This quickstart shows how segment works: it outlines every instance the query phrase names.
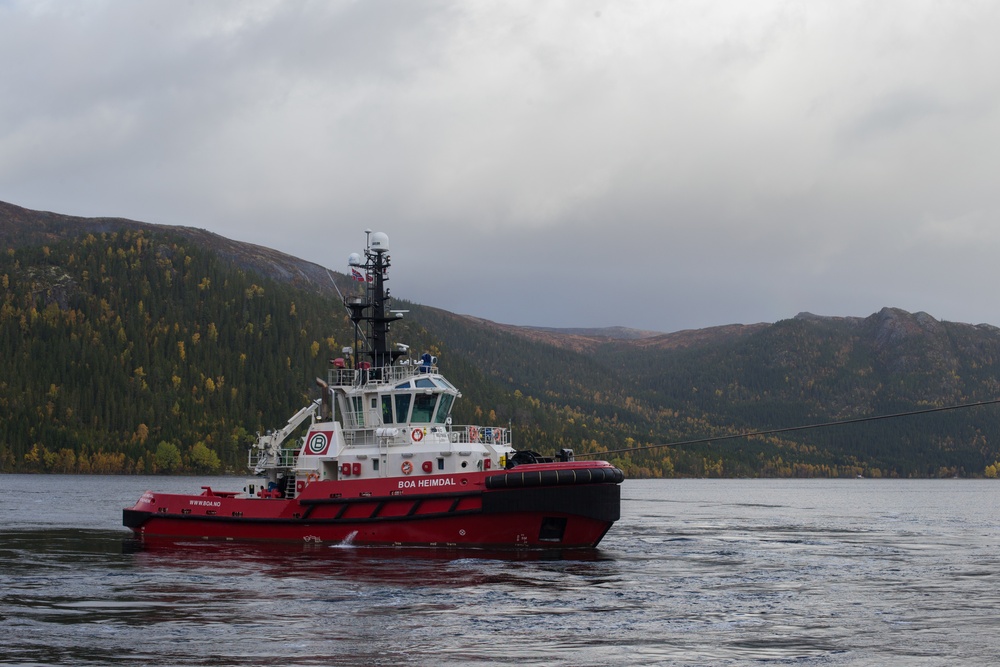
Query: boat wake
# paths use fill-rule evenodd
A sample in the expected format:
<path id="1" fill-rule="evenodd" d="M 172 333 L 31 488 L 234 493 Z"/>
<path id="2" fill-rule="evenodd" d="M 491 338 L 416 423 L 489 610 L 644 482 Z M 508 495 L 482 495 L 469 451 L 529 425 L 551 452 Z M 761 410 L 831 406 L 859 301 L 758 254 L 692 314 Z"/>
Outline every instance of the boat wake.
<path id="1" fill-rule="evenodd" d="M 331 548 L 355 548 L 354 541 L 357 536 L 358 531 L 352 531 L 340 542 L 331 546 Z"/>

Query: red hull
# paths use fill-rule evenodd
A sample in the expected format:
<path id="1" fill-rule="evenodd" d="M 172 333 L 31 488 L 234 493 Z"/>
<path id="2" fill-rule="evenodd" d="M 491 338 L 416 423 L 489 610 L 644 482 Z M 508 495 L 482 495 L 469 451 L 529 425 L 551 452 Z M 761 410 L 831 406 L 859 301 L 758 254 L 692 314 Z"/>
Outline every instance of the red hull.
<path id="1" fill-rule="evenodd" d="M 124 510 L 124 524 L 143 537 L 342 543 L 363 545 L 442 546 L 502 548 L 575 548 L 596 546 L 620 515 L 620 471 L 603 462 L 569 462 L 557 464 L 523 465 L 510 472 L 460 474 L 429 477 L 312 482 L 294 499 L 238 498 L 229 493 L 206 492 L 200 496 L 147 493 L 132 508 Z"/>

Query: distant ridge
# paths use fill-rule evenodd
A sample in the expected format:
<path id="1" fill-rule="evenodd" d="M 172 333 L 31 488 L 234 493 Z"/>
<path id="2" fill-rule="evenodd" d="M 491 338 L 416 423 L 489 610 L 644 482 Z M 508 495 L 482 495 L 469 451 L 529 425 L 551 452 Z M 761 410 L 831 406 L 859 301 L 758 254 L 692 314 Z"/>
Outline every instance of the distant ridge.
<path id="1" fill-rule="evenodd" d="M 837 322 L 858 323 L 862 322 L 865 318 L 846 316 L 848 317 L 838 316 L 828 316 L 818 315 L 805 311 L 797 314 L 793 319 L 806 321 L 829 322 Z"/>
<path id="2" fill-rule="evenodd" d="M 566 328 L 528 326 L 523 328 L 544 332 L 558 334 L 590 337 L 613 340 L 635 340 L 663 335 L 663 332 L 635 329 L 622 326 L 617 326 L 597 328 Z"/>
<path id="3" fill-rule="evenodd" d="M 758 323 L 749 325 L 739 324 L 724 325 L 699 329 L 686 330 L 640 339 L 636 343 L 639 347 L 662 349 L 681 349 L 719 343 L 743 337 L 763 330 L 773 325 L 766 323 Z"/>
<path id="4" fill-rule="evenodd" d="M 722 342 L 755 333 L 772 325 L 765 323 L 747 325 L 735 324 L 666 333 L 618 326 L 597 328 L 567 328 L 524 326 L 504 324 L 468 315 L 459 316 L 475 323 L 507 332 L 518 336 L 583 353 L 589 353 L 608 345 L 618 345 L 648 349 L 681 349 Z"/>

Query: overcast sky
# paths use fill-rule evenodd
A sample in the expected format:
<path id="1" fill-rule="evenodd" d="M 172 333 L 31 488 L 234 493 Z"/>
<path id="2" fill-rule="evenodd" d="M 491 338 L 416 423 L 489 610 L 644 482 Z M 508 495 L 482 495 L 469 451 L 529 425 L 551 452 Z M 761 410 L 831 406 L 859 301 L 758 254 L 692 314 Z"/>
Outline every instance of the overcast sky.
<path id="1" fill-rule="evenodd" d="M 346 255 L 363 247 L 365 228 L 388 233 L 394 262 L 391 286 L 396 296 L 505 323 L 566 327 L 619 325 L 665 331 L 785 319 L 799 313 L 865 316 L 889 305 L 954 321 L 1000 323 L 1000 2 L 955 0 L 594 2 L 252 1 L 0 0 L 0 199 L 29 208 L 199 227 L 346 271 Z"/>

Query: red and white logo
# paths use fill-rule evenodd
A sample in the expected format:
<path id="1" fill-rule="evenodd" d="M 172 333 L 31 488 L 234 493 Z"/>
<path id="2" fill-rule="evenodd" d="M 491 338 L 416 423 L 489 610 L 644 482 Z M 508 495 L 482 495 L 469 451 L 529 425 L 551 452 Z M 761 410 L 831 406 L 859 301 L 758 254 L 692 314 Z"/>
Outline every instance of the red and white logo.
<path id="1" fill-rule="evenodd" d="M 332 432 L 317 431 L 310 434 L 303 449 L 303 454 L 308 455 L 322 455 L 326 453 L 332 440 Z"/>

